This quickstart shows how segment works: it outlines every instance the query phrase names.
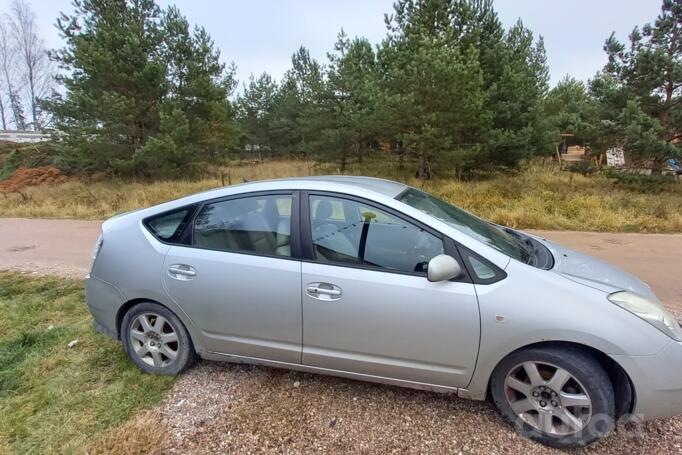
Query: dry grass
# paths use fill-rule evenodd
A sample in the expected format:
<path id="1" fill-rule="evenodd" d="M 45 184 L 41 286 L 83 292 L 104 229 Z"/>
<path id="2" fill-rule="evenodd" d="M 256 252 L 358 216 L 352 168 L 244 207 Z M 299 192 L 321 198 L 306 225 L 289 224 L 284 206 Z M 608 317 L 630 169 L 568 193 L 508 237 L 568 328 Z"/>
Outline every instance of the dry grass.
<path id="1" fill-rule="evenodd" d="M 137 415 L 122 424 L 107 431 L 89 444 L 85 452 L 91 455 L 108 454 L 147 455 L 155 455 L 167 452 L 169 440 L 169 430 L 158 414 L 148 411 Z"/>
<path id="2" fill-rule="evenodd" d="M 439 178 L 423 183 L 413 178 L 408 171 L 400 171 L 394 163 L 383 160 L 351 164 L 347 174 L 378 176 L 400 181 L 422 188 L 491 221 L 519 228 L 637 232 L 682 232 L 682 183 L 672 184 L 652 193 L 615 184 L 603 176 L 584 177 L 570 172 L 561 172 L 553 165 L 534 164 L 515 174 L 497 175 L 489 179 L 470 182 L 449 178 Z M 28 188 L 23 191 L 24 195 L 7 194 L 0 198 L 0 216 L 17 217 L 102 219 L 121 212 L 152 205 L 188 194 L 221 186 L 223 182 L 216 172 L 216 176 L 192 180 L 176 180 L 149 182 L 112 180 L 87 182 L 72 181 L 54 186 L 43 186 Z M 338 173 L 338 167 L 310 162 L 289 160 L 257 163 L 237 163 L 224 170 L 225 184 L 273 178 Z"/>

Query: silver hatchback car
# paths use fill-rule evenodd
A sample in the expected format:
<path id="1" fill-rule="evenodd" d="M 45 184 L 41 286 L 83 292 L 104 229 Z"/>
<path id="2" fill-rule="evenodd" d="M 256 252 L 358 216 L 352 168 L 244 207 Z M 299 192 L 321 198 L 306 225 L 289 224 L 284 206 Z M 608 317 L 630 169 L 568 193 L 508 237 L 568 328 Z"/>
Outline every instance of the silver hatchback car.
<path id="1" fill-rule="evenodd" d="M 587 445 L 608 433 L 619 419 L 647 420 L 682 413 L 682 329 L 645 283 L 619 269 L 536 236 L 492 224 L 412 187 L 375 178 L 328 176 L 256 182 L 216 189 L 106 220 L 93 254 L 93 265 L 86 282 L 87 302 L 98 330 L 120 340 L 129 356 L 138 366 L 149 373 L 178 374 L 197 358 L 245 362 L 452 393 L 463 398 L 491 399 L 522 434 L 557 448 Z"/>

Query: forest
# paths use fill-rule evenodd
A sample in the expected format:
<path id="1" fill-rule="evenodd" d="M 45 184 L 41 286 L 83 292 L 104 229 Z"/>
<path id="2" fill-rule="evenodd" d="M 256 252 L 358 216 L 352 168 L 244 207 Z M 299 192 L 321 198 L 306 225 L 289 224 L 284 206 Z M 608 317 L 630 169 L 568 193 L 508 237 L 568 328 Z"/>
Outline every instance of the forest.
<path id="1" fill-rule="evenodd" d="M 186 176 L 207 166 L 219 166 L 232 158 L 293 158 L 335 163 L 342 174 L 350 163 L 373 157 L 388 157 L 423 181 L 439 174 L 465 178 L 480 172 L 514 169 L 532 157 L 556 155 L 563 133 L 596 157 L 612 147 L 622 148 L 638 164 L 660 174 L 668 160 L 680 156 L 682 63 L 682 0 L 663 0 L 658 18 L 653 23 L 634 25 L 627 44 L 605 35 L 606 65 L 586 83 L 568 76 L 551 88 L 544 41 L 520 21 L 505 29 L 491 0 L 397 0 L 385 17 L 386 35 L 378 44 L 340 32 L 325 61 L 315 60 L 304 45 L 293 52 L 290 68 L 280 80 L 265 72 L 238 83 L 234 64 L 228 66 L 205 28 L 191 25 L 175 5 L 163 9 L 153 0 L 76 0 L 73 11 L 59 16 L 56 22 L 65 46 L 46 52 L 52 67 L 50 89 L 28 95 L 32 115 L 23 116 L 9 76 L 4 79 L 2 122 L 52 132 L 47 162 L 68 174 L 104 172 L 114 175 L 150 178 Z M 3 175 L 22 165 L 22 157 L 14 155 L 5 158 Z M 11 18 L 3 25 L 3 36 L 12 35 Z"/>

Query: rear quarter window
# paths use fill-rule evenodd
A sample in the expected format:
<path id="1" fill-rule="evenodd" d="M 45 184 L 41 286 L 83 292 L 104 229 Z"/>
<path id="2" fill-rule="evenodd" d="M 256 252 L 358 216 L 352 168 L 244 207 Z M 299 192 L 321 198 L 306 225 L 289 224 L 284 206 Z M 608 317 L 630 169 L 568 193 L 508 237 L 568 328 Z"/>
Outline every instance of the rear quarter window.
<path id="1" fill-rule="evenodd" d="M 144 224 L 151 233 L 159 240 L 168 243 L 186 243 L 182 241 L 183 233 L 189 222 L 196 206 L 189 206 L 178 209 L 150 217 L 144 220 Z"/>

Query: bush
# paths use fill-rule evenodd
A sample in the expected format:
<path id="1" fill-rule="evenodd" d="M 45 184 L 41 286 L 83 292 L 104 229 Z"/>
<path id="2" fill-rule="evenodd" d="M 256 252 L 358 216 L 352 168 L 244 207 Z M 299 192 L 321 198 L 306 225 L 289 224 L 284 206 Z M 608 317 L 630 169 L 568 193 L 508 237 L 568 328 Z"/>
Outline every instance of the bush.
<path id="1" fill-rule="evenodd" d="M 0 182 L 10 176 L 19 168 L 32 168 L 40 166 L 51 166 L 55 165 L 55 159 L 56 155 L 54 145 L 49 142 L 30 144 L 19 144 L 11 142 L 2 141 L 0 144 Z"/>
<path id="2" fill-rule="evenodd" d="M 644 174 L 636 172 L 628 172 L 611 169 L 607 169 L 603 174 L 610 179 L 616 184 L 626 187 L 631 190 L 644 193 L 657 192 L 664 191 L 677 183 L 675 176 L 669 175 L 660 175 Z"/>
<path id="3" fill-rule="evenodd" d="M 44 184 L 51 185 L 65 182 L 67 179 L 57 167 L 47 166 L 46 167 L 30 168 L 20 168 L 13 172 L 10 177 L 3 181 L 0 181 L 0 192 L 10 193 L 15 192 L 19 193 L 24 189 L 30 186 L 35 186 Z"/>
<path id="4" fill-rule="evenodd" d="M 568 171 L 578 173 L 584 176 L 587 176 L 593 174 L 598 171 L 597 167 L 586 161 L 578 161 L 572 163 L 566 168 Z"/>

